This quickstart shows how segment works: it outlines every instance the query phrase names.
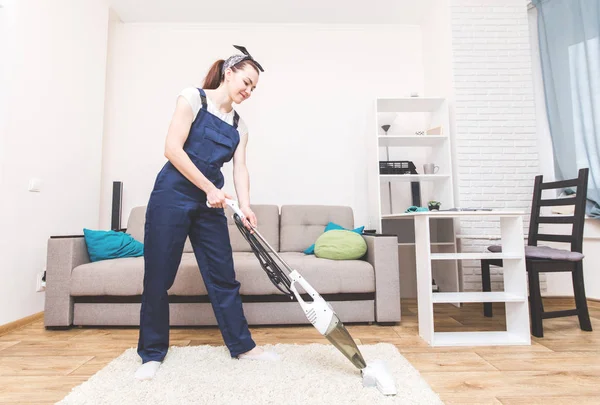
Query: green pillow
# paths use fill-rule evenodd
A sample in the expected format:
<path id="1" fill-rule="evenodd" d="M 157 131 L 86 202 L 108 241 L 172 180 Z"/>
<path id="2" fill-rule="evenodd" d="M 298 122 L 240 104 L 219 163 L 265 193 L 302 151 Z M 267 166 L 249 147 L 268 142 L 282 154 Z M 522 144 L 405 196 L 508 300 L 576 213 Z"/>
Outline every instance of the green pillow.
<path id="1" fill-rule="evenodd" d="M 315 254 L 317 257 L 335 260 L 353 260 L 361 258 L 367 251 L 367 246 L 365 241 L 361 235 L 353 231 L 347 230 L 331 230 L 322 234 L 315 243 Z"/>
<path id="2" fill-rule="evenodd" d="M 336 229 L 347 229 L 343 227 L 342 226 L 332 222 L 329 222 L 325 228 L 324 231 L 325 232 Z M 304 253 L 308 255 L 314 254 L 315 243 L 314 245 L 314 242 L 311 246 L 304 250 Z M 358 234 L 362 234 L 364 229 L 364 226 L 363 226 L 356 228 L 351 231 L 358 233 Z"/>

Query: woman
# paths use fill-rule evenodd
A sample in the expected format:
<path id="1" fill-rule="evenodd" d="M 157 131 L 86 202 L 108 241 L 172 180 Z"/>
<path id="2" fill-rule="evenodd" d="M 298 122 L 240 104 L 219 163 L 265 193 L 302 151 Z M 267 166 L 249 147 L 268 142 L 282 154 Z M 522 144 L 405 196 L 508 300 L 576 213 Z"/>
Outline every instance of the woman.
<path id="1" fill-rule="evenodd" d="M 235 277 L 227 220 L 224 214 L 225 198 L 233 198 L 221 190 L 224 184 L 221 166 L 233 158 L 235 187 L 239 205 L 246 217 L 245 226 L 257 225 L 256 217 L 250 208 L 249 193 L 249 180 L 245 157 L 248 134 L 246 126 L 232 107 L 232 103 L 238 104 L 249 98 L 258 83 L 259 71 L 265 71 L 244 47 L 234 46 L 244 53 L 214 63 L 207 74 L 202 89 L 186 89 L 179 95 L 166 140 L 165 155 L 168 160 L 158 175 L 147 206 L 144 243 L 145 274 L 140 317 L 140 328 L 138 351 L 143 363 L 136 373 L 137 379 L 152 379 L 166 355 L 169 343 L 169 308 L 167 291 L 172 286 L 180 263 L 185 241 L 189 237 L 224 341 L 233 358 L 260 360 L 277 360 L 277 354 L 258 348 L 252 339 L 243 311 L 238 282 Z"/>

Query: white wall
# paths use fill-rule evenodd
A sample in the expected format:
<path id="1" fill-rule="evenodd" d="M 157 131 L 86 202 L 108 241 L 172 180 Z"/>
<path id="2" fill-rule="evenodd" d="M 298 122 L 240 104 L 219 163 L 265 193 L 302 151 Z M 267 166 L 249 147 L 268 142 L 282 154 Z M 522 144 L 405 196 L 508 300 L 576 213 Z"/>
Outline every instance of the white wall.
<path id="1" fill-rule="evenodd" d="M 25 0 L 6 2 L 2 12 L 9 21 L 7 37 L 9 53 L 1 56 L 14 68 L 8 82 L 3 82 L 2 92 L 6 91 L 6 115 L 0 164 L 1 184 L 0 212 L 2 216 L 0 267 L 0 325 L 43 311 L 44 293 L 35 293 L 35 275 L 45 267 L 47 238 L 52 234 L 82 234 L 82 227 L 97 227 L 99 207 L 102 127 L 107 38 L 108 8 L 105 0 L 84 1 L 74 0 Z M 43 181 L 40 193 L 27 192 L 30 178 L 39 178 Z"/>
<path id="2" fill-rule="evenodd" d="M 230 44 L 244 44 L 265 68 L 255 94 L 237 109 L 249 126 L 248 164 L 251 178 L 251 203 L 282 204 L 337 204 L 354 206 L 356 224 L 367 225 L 367 183 L 364 151 L 367 113 L 376 97 L 393 97 L 423 90 L 423 66 L 420 28 L 416 26 L 356 25 L 351 26 L 297 25 L 234 25 L 230 26 L 147 24 L 117 24 L 110 41 L 102 183 L 100 227 L 110 227 L 111 181 L 124 181 L 123 220 L 125 225 L 131 207 L 146 204 L 157 173 L 165 161 L 163 154 L 165 137 L 178 92 L 188 86 L 200 86 L 208 67 L 216 58 L 225 58 L 236 51 Z M 226 176 L 225 191 L 234 192 L 230 164 L 223 169 Z"/>
<path id="3" fill-rule="evenodd" d="M 451 149 L 453 184 L 453 192 L 455 199 L 452 203 L 452 207 L 457 206 L 456 201 L 459 195 L 457 178 L 458 164 L 456 157 L 456 145 L 455 98 L 453 85 L 452 54 L 452 29 L 450 17 L 450 4 L 452 0 L 430 0 L 428 17 L 423 20 L 421 27 L 423 39 L 424 77 L 424 97 L 443 97 L 447 99 L 448 103 L 451 140 Z M 426 187 L 431 185 L 421 184 Z"/>
<path id="4" fill-rule="evenodd" d="M 11 75 L 13 64 L 8 55 L 12 54 L 13 50 L 11 49 L 12 43 L 8 41 L 8 34 L 14 30 L 13 25 L 14 18 L 8 9 L 0 7 L 0 191 L 2 188 L 3 182 L 4 140 L 6 132 L 8 97 L 9 76 Z M 0 215 L 0 226 L 4 225 L 4 216 Z M 5 250 L 0 250 L 1 253 Z"/>
<path id="5" fill-rule="evenodd" d="M 459 206 L 482 207 L 529 211 L 534 177 L 539 171 L 535 114 L 526 4 L 523 0 L 489 0 L 484 2 L 473 0 L 452 0 L 451 5 L 453 76 L 455 100 L 456 144 L 457 153 L 455 157 L 458 167 Z M 499 224 L 461 220 L 460 229 L 461 234 L 479 235 L 499 235 Z M 463 261 L 463 281 L 465 290 L 481 290 L 480 262 Z M 464 251 L 483 251 L 490 242 L 486 241 L 474 243 L 470 240 L 463 240 L 462 247 Z M 493 289 L 502 289 L 502 276 L 496 269 L 492 274 Z M 528 225 L 525 220 L 524 234 Z"/>
<path id="6" fill-rule="evenodd" d="M 427 16 L 421 24 L 421 28 L 423 40 L 424 76 L 425 81 L 424 86 L 424 97 L 446 97 L 451 99 L 453 95 L 452 80 L 452 50 L 451 46 L 452 32 L 450 22 L 450 0 L 429 0 L 431 1 Z"/>

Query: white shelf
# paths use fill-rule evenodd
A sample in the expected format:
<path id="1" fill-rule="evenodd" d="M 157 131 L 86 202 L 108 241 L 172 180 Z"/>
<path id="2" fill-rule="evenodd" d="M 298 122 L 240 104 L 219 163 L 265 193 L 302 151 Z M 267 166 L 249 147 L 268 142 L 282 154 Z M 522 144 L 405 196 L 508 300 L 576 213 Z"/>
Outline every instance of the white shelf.
<path id="1" fill-rule="evenodd" d="M 452 164 L 452 134 L 447 100 L 443 98 L 402 97 L 398 98 L 380 98 L 376 100 L 373 131 L 367 146 L 369 164 L 368 168 L 370 219 L 380 232 L 385 224 L 392 232 L 402 234 L 401 241 L 412 242 L 412 236 L 407 233 L 405 227 L 414 226 L 414 243 L 399 243 L 400 271 L 412 270 L 413 250 L 416 275 L 419 336 L 426 342 L 433 346 L 531 345 L 527 292 L 527 277 L 522 238 L 524 213 L 517 211 L 448 211 L 449 207 L 489 209 L 485 206 L 475 207 L 459 206 L 454 196 L 454 180 L 451 172 Z M 506 331 L 435 332 L 433 303 L 457 304 L 469 303 L 504 302 L 506 307 Z M 495 253 L 484 251 L 469 253 L 456 253 L 456 243 L 432 242 L 432 240 L 455 240 L 455 221 L 465 218 L 485 221 L 499 219 L 501 231 L 501 241 L 505 252 Z M 461 292 L 460 260 L 478 260 L 483 259 L 504 260 L 504 292 Z M 383 212 L 394 212 L 394 207 L 407 205 L 408 196 L 404 186 L 412 182 L 424 182 L 421 201 L 432 199 L 442 202 L 444 211 L 433 212 L 429 211 L 394 214 L 383 214 Z M 388 148 L 386 156 L 387 160 L 411 159 L 418 167 L 424 162 L 433 162 L 442 169 L 437 174 L 380 174 L 379 163 L 382 159 L 382 148 Z M 416 135 L 412 129 L 443 127 L 442 134 Z M 442 292 L 432 292 L 432 284 L 434 280 Z M 387 134 L 382 133 L 383 124 L 391 125 Z M 401 196 L 402 204 L 393 204 L 396 196 Z M 488 239 L 495 239 L 496 235 L 488 235 Z M 405 219 L 414 222 L 401 222 Z M 471 235 L 462 235 L 464 239 Z"/>
<path id="2" fill-rule="evenodd" d="M 404 135 L 400 136 L 392 135 L 380 135 L 378 138 L 378 144 L 382 147 L 388 146 L 393 147 L 401 146 L 406 147 L 413 147 L 432 146 L 440 144 L 448 139 L 448 136 L 442 135 Z"/>
<path id="3" fill-rule="evenodd" d="M 491 302 L 525 302 L 526 297 L 515 294 L 503 292 L 451 292 L 447 293 L 433 293 L 432 298 L 432 303 L 468 303 Z"/>
<path id="4" fill-rule="evenodd" d="M 431 256 L 431 260 L 473 260 L 488 259 L 492 259 L 513 260 L 522 259 L 525 257 L 518 255 L 514 254 L 496 253 L 432 253 Z"/>
<path id="5" fill-rule="evenodd" d="M 377 99 L 377 112 L 395 112 L 399 113 L 416 112 L 433 112 L 437 110 L 441 107 L 445 100 L 444 98 L 406 97 L 408 98 L 381 98 Z"/>
<path id="6" fill-rule="evenodd" d="M 483 331 L 481 332 L 435 332 L 433 335 L 433 340 L 432 345 L 437 346 L 484 346 L 507 345 L 530 345 L 530 336 L 523 337 L 516 334 L 503 331 Z"/>
<path id="7" fill-rule="evenodd" d="M 410 215 L 413 213 L 395 213 L 391 214 L 382 214 L 381 217 L 383 219 L 390 219 L 409 220 L 414 220 L 414 215 Z M 433 217 L 432 220 L 434 221 L 439 218 L 437 218 Z M 440 218 L 443 219 L 448 219 L 446 218 Z M 432 213 L 431 210 L 430 213 Z"/>
<path id="8" fill-rule="evenodd" d="M 414 218 L 417 272 L 419 335 L 432 346 L 530 345 L 529 314 L 527 294 L 527 280 L 522 238 L 523 220 L 521 213 L 510 214 L 501 211 L 493 213 L 482 212 L 475 215 L 497 215 L 501 217 L 500 223 L 502 240 L 507 252 L 499 253 L 483 252 L 469 253 L 430 253 L 430 219 L 444 217 L 459 218 L 465 215 L 461 212 L 447 213 L 415 213 Z M 430 291 L 432 282 L 432 262 L 436 260 L 454 260 L 500 259 L 504 260 L 504 291 L 496 292 L 461 292 L 457 289 L 441 289 L 449 292 L 435 293 Z M 506 331 L 497 332 L 479 331 L 464 332 L 460 331 L 450 332 L 435 332 L 433 303 L 456 304 L 468 302 L 504 302 L 506 309 Z M 436 283 L 440 275 L 438 271 Z"/>
<path id="9" fill-rule="evenodd" d="M 379 176 L 381 182 L 404 182 L 427 181 L 435 181 L 448 180 L 450 177 L 450 175 L 440 174 L 380 174 Z"/>
<path id="10" fill-rule="evenodd" d="M 414 212 L 382 215 L 382 218 L 393 219 L 399 219 L 409 217 L 428 216 L 434 219 L 437 218 L 445 218 L 468 217 L 482 216 L 483 217 L 490 216 L 502 218 L 503 217 L 513 217 L 517 215 L 523 216 L 525 212 L 519 211 L 506 211 L 502 210 L 480 211 L 456 211 L 442 210 L 440 211 L 434 211 Z M 395 175 L 399 177 L 404 175 Z M 429 177 L 433 175 L 425 175 Z M 381 177 L 386 175 L 380 175 Z M 403 176 L 409 176 L 408 174 Z"/>
<path id="11" fill-rule="evenodd" d="M 368 180 L 369 222 L 381 233 L 385 227 L 391 233 L 399 235 L 398 245 L 399 269 L 401 277 L 420 277 L 422 264 L 419 256 L 425 256 L 429 265 L 431 252 L 453 252 L 457 251 L 455 237 L 455 221 L 434 221 L 433 229 L 436 234 L 432 237 L 427 236 L 427 243 L 417 243 L 418 233 L 406 228 L 415 226 L 409 222 L 387 221 L 388 218 L 418 222 L 419 216 L 397 216 L 389 214 L 402 207 L 401 211 L 415 202 L 410 198 L 415 188 L 408 187 L 412 183 L 421 182 L 421 205 L 426 205 L 429 200 L 441 201 L 444 208 L 456 206 L 452 169 L 452 148 L 453 136 L 447 99 L 440 97 L 403 97 L 395 98 L 386 97 L 376 99 L 374 108 L 369 112 L 369 121 L 373 122 L 366 147 L 368 158 Z M 423 303 L 430 304 L 430 299 L 422 297 L 424 293 L 431 294 L 431 273 L 441 291 L 459 291 L 462 287 L 458 261 L 444 261 L 427 270 L 429 279 L 416 284 L 419 301 L 419 333 L 430 341 L 432 333 L 422 333 L 424 329 L 431 330 L 427 316 L 429 309 L 423 309 Z M 382 174 L 379 169 L 383 157 L 387 160 L 411 160 L 417 167 L 416 172 L 422 174 Z M 423 174 L 421 168 L 424 163 L 433 163 L 440 168 L 436 174 Z M 401 294 L 408 294 L 410 286 L 401 288 Z M 388 132 L 383 131 L 382 125 L 390 125 Z M 416 135 L 422 130 L 431 134 Z M 429 242 L 433 239 L 448 242 Z M 511 247 L 510 252 L 516 251 Z"/>

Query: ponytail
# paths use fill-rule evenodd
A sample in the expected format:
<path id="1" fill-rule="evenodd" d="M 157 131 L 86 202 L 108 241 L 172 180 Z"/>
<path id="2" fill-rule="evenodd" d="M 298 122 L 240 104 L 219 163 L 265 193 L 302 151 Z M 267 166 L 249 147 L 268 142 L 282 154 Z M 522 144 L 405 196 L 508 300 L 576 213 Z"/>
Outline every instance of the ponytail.
<path id="1" fill-rule="evenodd" d="M 221 83 L 222 73 L 222 68 L 225 61 L 221 59 L 214 62 L 210 68 L 205 78 L 203 85 L 203 89 L 217 89 Z"/>

